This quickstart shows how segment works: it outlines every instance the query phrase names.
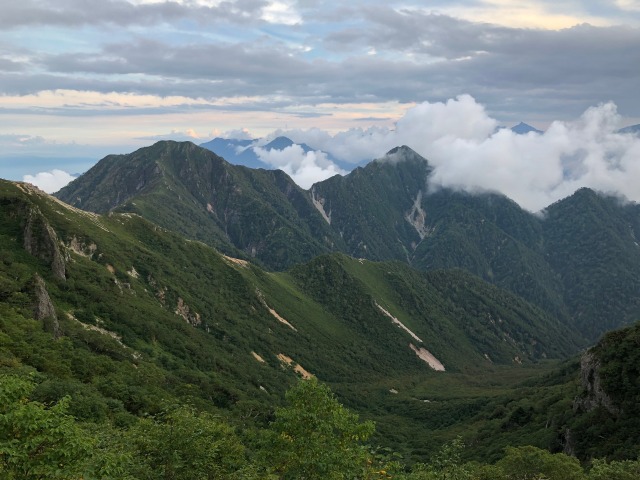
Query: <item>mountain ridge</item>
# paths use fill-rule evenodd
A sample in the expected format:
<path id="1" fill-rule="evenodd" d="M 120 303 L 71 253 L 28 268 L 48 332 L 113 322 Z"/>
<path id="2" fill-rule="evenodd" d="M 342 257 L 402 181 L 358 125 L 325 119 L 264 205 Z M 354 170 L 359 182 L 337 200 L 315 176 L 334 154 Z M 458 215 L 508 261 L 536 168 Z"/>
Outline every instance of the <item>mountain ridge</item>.
<path id="1" fill-rule="evenodd" d="M 39 371 L 38 399 L 52 403 L 71 392 L 71 412 L 82 419 L 106 419 L 130 426 L 133 416 L 160 413 L 163 399 L 193 405 L 246 427 L 249 417 L 268 424 L 270 408 L 280 404 L 283 390 L 299 376 L 313 375 L 330 384 L 347 404 L 378 422 L 379 440 L 415 460 L 461 431 L 474 447 L 470 458 L 492 459 L 506 445 L 532 444 L 555 450 L 569 443 L 581 457 L 613 451 L 632 459 L 635 449 L 604 448 L 586 427 L 603 414 L 598 408 L 584 412 L 566 407 L 581 393 L 576 362 L 556 370 L 554 359 L 565 358 L 582 347 L 575 331 L 558 317 L 463 270 L 416 271 L 403 262 L 374 262 L 336 252 L 322 255 L 283 272 L 268 272 L 251 263 L 227 256 L 202 243 L 189 240 L 131 213 L 113 211 L 102 216 L 74 208 L 25 184 L 0 182 L 0 321 L 3 343 L 0 365 L 25 372 Z M 610 348 L 622 339 L 619 333 L 605 344 L 603 369 L 598 374 L 615 402 L 628 402 L 633 390 L 617 395 L 613 381 L 635 373 L 617 368 L 624 355 Z M 34 276 L 39 275 L 59 325 L 54 330 L 50 319 L 35 320 L 30 298 Z M 64 273 L 55 265 L 55 248 L 64 260 Z M 576 203 L 595 194 L 586 190 L 577 196 Z M 629 422 L 627 417 L 612 417 L 611 422 Z M 40 228 L 27 227 L 29 215 Z M 618 434 L 622 440 L 631 433 L 628 428 Z M 623 341 L 632 345 L 635 333 Z M 548 371 L 542 380 L 531 377 Z M 572 443 L 570 431 L 581 439 Z"/>
<path id="2" fill-rule="evenodd" d="M 310 152 L 319 151 L 305 143 L 297 143 L 285 136 L 280 135 L 268 141 L 257 139 L 246 140 L 232 139 L 228 139 L 217 137 L 207 142 L 200 143 L 199 146 L 209 150 L 224 158 L 230 163 L 251 168 L 261 168 L 272 169 L 273 167 L 261 159 L 256 149 L 260 149 L 269 152 L 273 150 L 281 151 L 296 145 L 300 147 L 305 154 Z M 342 168 L 349 169 L 349 165 L 336 159 L 330 154 L 326 152 L 322 152 L 328 159 Z"/>
<path id="3" fill-rule="evenodd" d="M 139 214 L 162 226 L 211 245 L 232 256 L 250 260 L 279 271 L 329 252 L 343 252 L 353 257 L 379 261 L 398 260 L 422 270 L 462 268 L 543 308 L 594 341 L 606 330 L 629 323 L 640 314 L 640 305 L 636 300 L 622 307 L 640 277 L 640 252 L 636 246 L 636 231 L 640 236 L 640 210 L 633 204 L 622 205 L 597 194 L 585 196 L 579 192 L 548 207 L 543 216 L 534 216 L 503 195 L 491 193 L 472 194 L 446 189 L 430 189 L 429 179 L 432 169 L 426 160 L 406 146 L 394 148 L 388 154 L 344 176 L 336 176 L 313 185 L 308 191 L 300 188 L 283 172 L 233 166 L 213 153 L 189 143 L 161 142 L 126 156 L 108 157 L 56 195 L 75 206 L 105 213 L 112 210 Z M 603 278 L 610 296 L 604 306 L 599 296 L 598 268 L 590 267 L 595 259 L 590 258 L 601 241 L 611 245 L 609 261 L 617 270 Z M 575 203 L 577 209 L 596 214 L 591 220 L 576 215 L 568 205 Z M 575 270 L 586 268 L 585 280 L 574 286 Z M 571 249 L 572 242 L 589 239 L 584 249 Z M 597 217 L 597 211 L 606 212 L 607 222 Z M 117 187 L 119 177 L 125 184 Z M 634 225 L 630 231 L 624 224 Z"/>

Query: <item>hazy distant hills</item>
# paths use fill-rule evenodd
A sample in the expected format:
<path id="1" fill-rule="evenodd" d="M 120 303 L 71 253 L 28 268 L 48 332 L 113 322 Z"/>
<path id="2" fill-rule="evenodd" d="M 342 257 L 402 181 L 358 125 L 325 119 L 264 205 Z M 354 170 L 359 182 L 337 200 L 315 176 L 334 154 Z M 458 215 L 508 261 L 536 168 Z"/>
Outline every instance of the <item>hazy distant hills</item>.
<path id="1" fill-rule="evenodd" d="M 244 165 L 253 168 L 266 168 L 264 162 L 260 161 L 250 146 L 254 142 L 251 140 L 227 139 L 218 137 L 199 145 L 209 150 L 226 159 L 231 163 L 235 164 Z"/>
<path id="2" fill-rule="evenodd" d="M 620 133 L 629 133 L 636 134 L 636 135 L 640 134 L 640 124 L 638 124 L 629 126 L 623 128 L 618 131 Z"/>
<path id="3" fill-rule="evenodd" d="M 315 184 L 307 191 L 300 189 L 285 173 L 232 165 L 209 151 L 189 143 L 161 142 L 130 154 L 106 157 L 88 172 L 58 193 L 59 198 L 77 207 L 101 213 L 112 211 L 137 213 L 158 224 L 242 258 L 251 259 L 268 268 L 281 270 L 324 253 L 343 252 L 353 257 L 381 261 L 398 260 L 421 270 L 460 268 L 517 294 L 577 328 L 576 335 L 595 340 L 603 331 L 635 320 L 640 314 L 640 249 L 636 240 L 640 232 L 640 207 L 583 190 L 549 207 L 543 216 L 529 213 L 504 196 L 496 194 L 473 195 L 444 189 L 432 192 L 426 187 L 431 169 L 427 161 L 407 147 L 398 148 L 343 177 L 337 176 Z"/>
<path id="4" fill-rule="evenodd" d="M 511 131 L 518 134 L 526 134 L 532 132 L 540 134 L 544 133 L 544 132 L 534 127 L 523 122 L 520 122 L 520 123 L 510 128 Z"/>
<path id="5" fill-rule="evenodd" d="M 543 134 L 544 132 L 530 125 L 523 122 L 521 122 L 509 128 L 511 131 L 517 134 L 527 134 L 533 132 L 539 134 Z M 640 134 L 640 124 L 635 125 L 631 125 L 620 129 L 615 133 L 623 133 Z M 505 128 L 504 126 L 499 128 Z"/>
<path id="6" fill-rule="evenodd" d="M 259 140 L 253 139 L 231 139 L 218 137 L 199 145 L 215 153 L 234 165 L 241 165 L 253 168 L 273 168 L 261 159 L 255 149 L 259 148 L 267 152 L 274 150 L 281 151 L 294 145 L 298 145 L 304 153 L 320 150 L 304 143 L 297 144 L 286 136 L 279 136 L 268 142 L 264 143 Z M 518 134 L 525 134 L 532 132 L 543 134 L 544 132 L 523 122 L 518 123 L 509 129 Z M 363 164 L 351 164 L 337 159 L 327 152 L 323 152 L 327 159 L 346 171 L 351 171 L 358 165 Z"/>
<path id="7" fill-rule="evenodd" d="M 258 148 L 267 152 L 274 150 L 282 150 L 297 145 L 306 153 L 317 150 L 304 143 L 297 144 L 285 136 L 279 136 L 259 147 L 256 140 L 247 140 L 227 139 L 218 137 L 208 142 L 200 144 L 200 146 L 209 150 L 224 158 L 229 162 L 235 165 L 241 165 L 253 168 L 273 168 L 269 165 L 261 160 L 256 150 Z M 349 170 L 353 167 L 337 160 L 330 155 L 324 152 L 328 159 L 342 167 Z"/>

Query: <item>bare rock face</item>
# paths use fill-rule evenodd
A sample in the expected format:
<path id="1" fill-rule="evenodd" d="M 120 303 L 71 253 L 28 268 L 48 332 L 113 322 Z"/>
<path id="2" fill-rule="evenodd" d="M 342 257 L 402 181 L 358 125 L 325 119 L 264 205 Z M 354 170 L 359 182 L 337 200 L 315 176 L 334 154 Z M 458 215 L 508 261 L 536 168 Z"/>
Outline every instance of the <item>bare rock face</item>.
<path id="1" fill-rule="evenodd" d="M 181 297 L 179 297 L 176 309 L 175 314 L 181 317 L 188 323 L 194 327 L 199 326 L 202 322 L 200 314 L 196 312 L 192 312 L 190 308 L 184 301 Z"/>
<path id="2" fill-rule="evenodd" d="M 572 431 L 566 427 L 562 435 L 563 445 L 563 449 L 562 453 L 566 455 L 575 457 L 576 455 Z"/>
<path id="3" fill-rule="evenodd" d="M 600 406 L 604 408 L 612 414 L 617 414 L 621 411 L 603 389 L 601 385 L 601 380 L 599 375 L 600 361 L 592 351 L 588 351 L 581 357 L 581 367 L 580 371 L 582 384 L 585 394 L 574 401 L 574 410 L 579 410 L 590 411 Z"/>
<path id="4" fill-rule="evenodd" d="M 51 333 L 55 339 L 59 338 L 62 335 L 56 313 L 47 290 L 45 282 L 41 276 L 36 273 L 33 280 L 34 294 L 34 300 L 33 310 L 35 319 L 43 322 L 44 328 L 47 332 Z"/>
<path id="5" fill-rule="evenodd" d="M 38 209 L 32 207 L 27 210 L 25 226 L 23 232 L 23 245 L 26 251 L 38 258 L 45 260 L 50 264 L 54 276 L 62 280 L 66 278 L 66 270 L 64 258 L 60 250 L 58 238 L 55 231 L 44 218 Z"/>

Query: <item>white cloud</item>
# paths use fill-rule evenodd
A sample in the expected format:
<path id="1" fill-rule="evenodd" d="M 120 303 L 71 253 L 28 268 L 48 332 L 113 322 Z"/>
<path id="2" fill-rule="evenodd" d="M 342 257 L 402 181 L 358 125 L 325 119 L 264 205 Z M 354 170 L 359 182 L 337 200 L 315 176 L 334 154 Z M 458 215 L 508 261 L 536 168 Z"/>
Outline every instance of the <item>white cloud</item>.
<path id="1" fill-rule="evenodd" d="M 291 2 L 287 1 L 272 1 L 262 9 L 262 19 L 267 22 L 275 24 L 287 25 L 290 26 L 299 24 L 303 21 L 301 16 L 295 9 Z"/>
<path id="2" fill-rule="evenodd" d="M 384 152 L 396 146 L 393 130 L 385 127 L 371 127 L 366 129 L 354 128 L 332 135 L 327 132 L 317 128 L 305 130 L 278 130 L 267 138 L 283 135 L 298 143 L 303 143 L 328 153 L 339 160 L 355 164 L 366 160 L 370 160 L 379 156 Z"/>
<path id="3" fill-rule="evenodd" d="M 615 3 L 618 7 L 624 10 L 636 11 L 640 11 L 640 1 L 638 0 L 616 0 Z"/>
<path id="4" fill-rule="evenodd" d="M 280 150 L 275 149 L 267 150 L 260 147 L 255 147 L 254 151 L 262 161 L 277 169 L 281 169 L 291 177 L 299 186 L 306 189 L 310 188 L 312 184 L 331 177 L 337 174 L 343 175 L 348 173 L 341 169 L 328 159 L 325 153 L 320 151 L 313 151 L 305 152 L 300 145 L 295 144 Z"/>
<path id="5" fill-rule="evenodd" d="M 397 122 L 395 130 L 385 127 L 355 128 L 332 135 L 317 129 L 285 131 L 280 133 L 299 143 L 304 143 L 329 153 L 339 160 L 351 163 L 357 163 L 379 157 L 385 152 L 396 146 L 405 144 L 417 151 L 430 152 L 432 143 L 446 138 L 457 139 L 481 140 L 494 132 L 498 124 L 496 120 L 488 117 L 483 106 L 479 104 L 469 95 L 462 95 L 445 103 L 439 102 L 433 103 L 425 102 L 407 110 L 403 117 Z"/>
<path id="6" fill-rule="evenodd" d="M 72 181 L 75 177 L 64 171 L 56 169 L 48 172 L 40 172 L 34 175 L 24 175 L 23 180 L 34 185 L 47 193 L 54 193 L 62 188 Z"/>
<path id="7" fill-rule="evenodd" d="M 528 210 L 537 211 L 560 199 L 570 195 L 580 187 L 588 187 L 605 192 L 625 196 L 631 200 L 640 201 L 640 185 L 635 181 L 640 173 L 640 139 L 631 135 L 616 134 L 620 120 L 614 104 L 608 103 L 587 110 L 579 119 L 573 122 L 554 122 L 544 134 L 517 135 L 509 130 L 503 130 L 483 138 L 465 138 L 445 135 L 428 143 L 416 139 L 415 146 L 417 151 L 428 158 L 435 168 L 431 181 L 432 185 L 461 189 L 469 191 L 498 191 L 513 199 Z M 483 120 L 483 113 L 469 118 L 470 122 Z"/>
<path id="8" fill-rule="evenodd" d="M 239 140 L 252 140 L 253 137 L 250 131 L 246 128 L 241 128 L 243 129 L 239 129 L 231 130 L 227 131 L 222 134 L 222 138 L 232 139 Z"/>
<path id="9" fill-rule="evenodd" d="M 207 137 L 200 136 L 194 129 L 187 129 L 183 131 L 173 129 L 170 133 L 154 135 L 144 136 L 138 137 L 138 139 L 145 140 L 154 140 L 152 141 L 161 140 L 188 141 L 197 142 L 202 140 Z"/>
<path id="10" fill-rule="evenodd" d="M 495 130 L 498 122 L 487 114 L 483 106 L 467 95 L 442 103 L 423 103 L 409 109 L 397 123 L 395 130 L 385 128 L 353 129 L 333 135 L 317 130 L 281 132 L 297 142 L 303 142 L 328 152 L 340 161 L 356 162 L 376 158 L 395 146 L 407 145 L 426 158 L 435 169 L 430 181 L 432 187 L 446 187 L 473 192 L 492 191 L 503 193 L 528 210 L 537 211 L 583 187 L 623 196 L 640 203 L 640 138 L 631 134 L 617 134 L 621 119 L 614 104 L 610 102 L 586 110 L 580 118 L 571 122 L 554 121 L 543 135 L 536 134 L 518 135 L 507 129 Z"/>

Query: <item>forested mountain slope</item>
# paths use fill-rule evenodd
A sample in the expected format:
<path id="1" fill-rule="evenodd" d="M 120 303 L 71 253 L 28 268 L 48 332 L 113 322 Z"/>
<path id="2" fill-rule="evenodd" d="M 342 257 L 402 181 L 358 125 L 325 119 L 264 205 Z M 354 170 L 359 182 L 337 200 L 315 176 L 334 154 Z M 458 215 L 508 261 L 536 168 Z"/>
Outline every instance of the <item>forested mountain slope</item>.
<path id="1" fill-rule="evenodd" d="M 78 381 L 116 400 L 132 413 L 156 409 L 156 389 L 168 388 L 170 394 L 210 402 L 223 408 L 235 408 L 254 397 L 271 403 L 296 376 L 290 369 L 334 383 L 360 381 L 367 383 L 409 375 L 420 377 L 441 374 L 438 370 L 462 373 L 567 356 L 578 347 L 567 327 L 535 306 L 461 271 L 420 273 L 401 263 L 376 263 L 335 254 L 320 257 L 282 273 L 269 273 L 247 262 L 222 255 L 203 243 L 191 241 L 127 212 L 101 216 L 70 207 L 28 185 L 2 182 L 0 191 L 2 259 L 1 276 L 5 365 L 14 362 Z M 23 345 L 26 328 L 49 333 L 36 335 L 42 347 Z M 65 345 L 59 359 L 48 358 Z"/>
<path id="2" fill-rule="evenodd" d="M 68 410 L 78 420 L 129 428 L 140 415 L 161 415 L 174 401 L 215 414 L 244 430 L 267 425 L 286 388 L 298 378 L 312 375 L 332 386 L 343 402 L 377 424 L 374 441 L 402 453 L 409 462 L 431 457 L 440 444 L 461 434 L 468 446 L 463 456 L 491 462 L 504 456 L 504 446 L 531 444 L 556 451 L 564 450 L 585 459 L 610 453 L 616 458 L 632 458 L 637 452 L 633 407 L 636 361 L 633 347 L 637 328 L 612 334 L 586 356 L 581 369 L 573 360 L 559 370 L 545 359 L 564 358 L 576 351 L 579 338 L 557 317 L 462 270 L 417 271 L 402 262 L 376 262 L 329 253 L 280 273 L 271 273 L 242 260 L 222 255 L 203 243 L 189 240 L 131 213 L 91 214 L 64 204 L 26 184 L 0 182 L 0 290 L 1 372 L 30 375 L 37 385 L 31 398 L 48 404 L 71 394 Z M 598 441 L 599 435 L 617 439 L 614 444 Z"/>
<path id="3" fill-rule="evenodd" d="M 461 268 L 518 295 L 565 323 L 588 342 L 593 342 L 608 329 L 634 322 L 640 315 L 640 248 L 635 236 L 640 224 L 640 207 L 584 190 L 547 208 L 541 215 L 532 215 L 507 198 L 493 193 L 471 194 L 444 189 L 433 190 L 428 183 L 431 168 L 427 161 L 407 147 L 400 147 L 343 177 L 337 176 L 313 185 L 309 191 L 300 190 L 284 172 L 233 166 L 211 152 L 190 143 L 161 142 L 128 155 L 108 156 L 56 195 L 74 206 L 100 213 L 112 211 L 137 213 L 157 224 L 213 246 L 232 256 L 251 260 L 267 268 L 281 270 L 335 250 L 355 257 L 378 261 L 397 260 L 424 271 Z"/>
<path id="4" fill-rule="evenodd" d="M 155 223 L 211 245 L 227 253 L 244 258 L 254 258 L 273 268 L 281 269 L 330 250 L 335 239 L 320 215 L 308 199 L 306 194 L 282 171 L 256 170 L 230 164 L 210 151 L 190 143 L 159 142 L 151 147 L 141 149 L 131 154 L 108 156 L 73 183 L 59 192 L 59 198 L 79 208 L 104 214 L 112 210 L 139 214 Z"/>

